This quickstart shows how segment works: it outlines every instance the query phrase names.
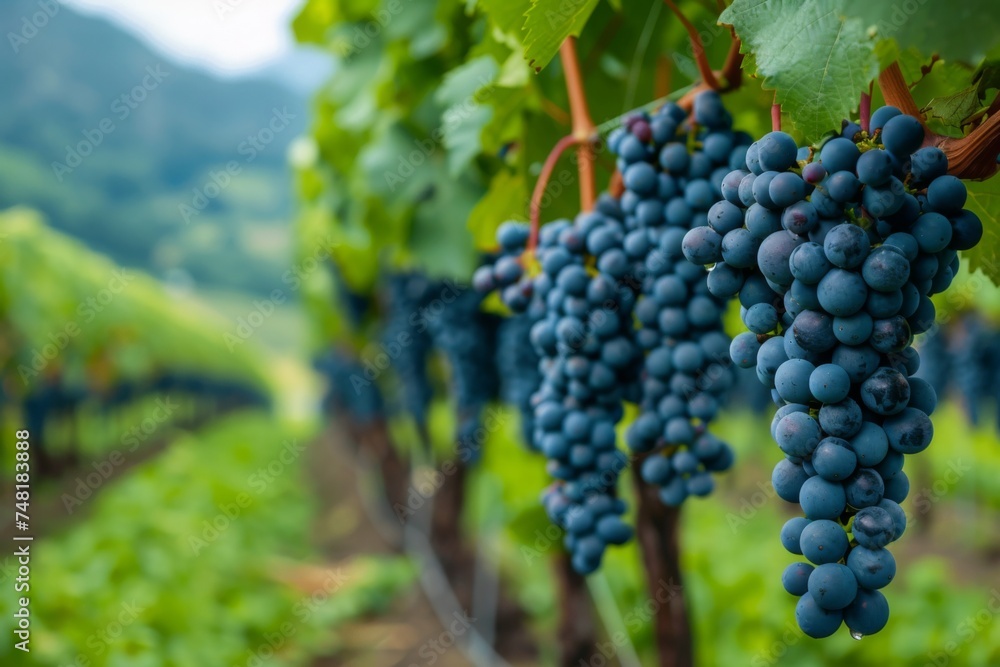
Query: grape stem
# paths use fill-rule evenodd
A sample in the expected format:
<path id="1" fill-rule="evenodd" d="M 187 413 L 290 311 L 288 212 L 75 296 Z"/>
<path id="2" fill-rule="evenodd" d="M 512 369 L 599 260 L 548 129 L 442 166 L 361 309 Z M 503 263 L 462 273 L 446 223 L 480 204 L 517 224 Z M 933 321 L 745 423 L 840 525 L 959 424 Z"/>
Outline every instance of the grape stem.
<path id="1" fill-rule="evenodd" d="M 997 156 L 1000 152 L 1000 113 L 993 113 L 981 124 L 964 137 L 958 138 L 946 137 L 927 130 L 924 146 L 938 146 L 945 154 L 948 160 L 949 173 L 960 178 L 976 180 L 983 180 L 995 175 L 1000 167 L 996 162 Z M 879 75 L 878 83 L 887 104 L 897 107 L 902 111 L 919 119 L 924 124 L 923 117 L 903 77 L 898 63 L 893 62 Z"/>
<path id="2" fill-rule="evenodd" d="M 566 149 L 578 143 L 577 137 L 573 135 L 568 135 L 558 141 L 545 159 L 530 201 L 530 232 L 527 247 L 527 252 L 533 255 L 537 246 L 542 202 L 548 183 L 559 159 Z"/>
<path id="3" fill-rule="evenodd" d="M 577 143 L 580 198 L 581 211 L 592 211 L 596 198 L 596 190 L 594 170 L 594 155 L 592 138 L 595 134 L 596 128 L 590 114 L 586 99 L 585 88 L 576 49 L 576 38 L 569 36 L 560 47 L 560 57 L 563 67 L 570 104 L 570 111 L 572 119 L 572 133 Z"/>
<path id="4" fill-rule="evenodd" d="M 743 55 L 739 38 L 733 32 L 733 41 L 722 70 L 718 74 L 724 82 L 722 86 L 716 89 L 703 82 L 696 84 L 676 102 L 679 106 L 689 112 L 693 107 L 693 101 L 698 94 L 708 90 L 715 90 L 720 93 L 729 92 L 739 88 L 742 83 L 742 69 Z"/>
<path id="5" fill-rule="evenodd" d="M 663 0 L 681 22 L 688 33 L 691 44 L 693 55 L 703 83 L 711 89 L 718 90 L 720 85 L 709 63 L 705 49 L 698 30 L 679 9 L 673 0 Z"/>
<path id="6" fill-rule="evenodd" d="M 771 107 L 771 115 L 772 131 L 781 131 L 781 105 L 775 101 Z"/>
<path id="7" fill-rule="evenodd" d="M 870 85 L 868 93 L 862 93 L 859 110 L 860 124 L 862 129 L 865 133 L 869 133 L 870 128 L 871 106 L 871 98 L 872 88 Z"/>

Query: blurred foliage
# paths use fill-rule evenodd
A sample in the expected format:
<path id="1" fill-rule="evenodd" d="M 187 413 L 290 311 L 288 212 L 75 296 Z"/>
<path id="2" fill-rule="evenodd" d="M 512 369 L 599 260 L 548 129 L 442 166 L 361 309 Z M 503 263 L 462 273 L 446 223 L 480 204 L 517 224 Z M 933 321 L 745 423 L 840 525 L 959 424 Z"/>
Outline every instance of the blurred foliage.
<path id="1" fill-rule="evenodd" d="M 137 270 L 120 268 L 73 240 L 45 226 L 36 214 L 22 209 L 0 213 L 0 378 L 5 395 L 22 396 L 48 379 L 58 379 L 62 384 L 102 391 L 124 381 L 149 380 L 168 370 L 226 379 L 265 389 L 269 387 L 266 365 L 253 344 L 226 330 L 223 321 L 191 298 L 175 297 L 156 281 Z"/>
<path id="2" fill-rule="evenodd" d="M 67 7 L 28 0 L 8 0 L 0 4 L 0 23 L 10 29 L 3 32 L 8 57 L 0 59 L 0 89 L 5 103 L 0 110 L 0 209 L 22 204 L 40 210 L 55 227 L 74 236 L 123 265 L 139 268 L 159 277 L 266 293 L 279 286 L 293 249 L 286 244 L 293 208 L 291 182 L 286 169 L 286 149 L 306 126 L 307 104 L 302 92 L 260 78 L 224 79 L 173 63 L 134 36 L 98 18 L 82 15 Z M 59 11 L 26 45 L 10 39 L 24 30 L 22 21 L 47 7 Z M 272 118 L 284 108 L 293 118 L 271 135 Z M 240 172 L 226 172 L 233 163 Z"/>
<path id="3" fill-rule="evenodd" d="M 698 77 L 687 34 L 661 1 L 626 9 L 615 3 L 521 0 L 511 3 L 416 0 L 352 3 L 335 0 L 308 0 L 294 23 L 298 40 L 324 49 L 334 63 L 334 74 L 315 99 L 310 158 L 295 163 L 304 210 L 300 220 L 300 252 L 309 252 L 317 237 L 326 238 L 340 274 L 312 280 L 305 295 L 317 329 L 313 344 L 350 335 L 349 327 L 329 316 L 337 279 L 356 292 L 372 293 L 380 270 L 416 266 L 432 274 L 466 281 L 481 252 L 492 247 L 494 229 L 506 219 L 527 220 L 529 196 L 541 163 L 558 138 L 569 133 L 568 101 L 559 61 L 552 58 L 566 34 L 576 34 L 591 115 L 605 133 L 627 112 L 652 100 L 664 85 L 675 91 Z M 726 97 L 738 127 L 758 137 L 770 129 L 770 107 L 775 89 L 799 141 L 816 143 L 857 110 L 860 97 L 881 66 L 898 59 L 918 101 L 935 118 L 934 130 L 960 136 L 964 129 L 942 123 L 944 100 L 973 86 L 979 105 L 994 98 L 995 78 L 975 73 L 995 40 L 991 32 L 978 55 L 946 35 L 952 61 L 938 61 L 927 73 L 932 45 L 897 41 L 898 34 L 887 30 L 894 6 L 868 7 L 854 19 L 795 2 L 736 0 L 721 19 L 732 24 L 754 54 L 745 61 L 744 87 Z M 689 0 L 678 4 L 702 35 L 711 63 L 722 66 L 731 37 L 712 4 Z M 549 184 L 542 212 L 543 221 L 574 215 L 578 207 L 574 156 L 562 160 Z M 973 268 L 1000 280 L 1000 267 L 995 260 L 999 239 L 993 231 L 971 255 Z M 988 223 L 995 219 L 996 179 L 974 187 L 968 205 Z M 921 30 L 955 14 L 950 5 L 926 5 L 906 16 L 908 29 Z M 606 185 L 613 159 L 599 152 L 598 186 Z"/>
<path id="4" fill-rule="evenodd" d="M 242 412 L 200 432 L 179 437 L 161 457 L 139 467 L 92 499 L 87 520 L 64 533 L 34 545 L 32 567 L 32 651 L 27 661 L 13 664 L 169 667 L 244 664 L 267 659 L 273 652 L 279 665 L 304 665 L 312 653 L 335 650 L 340 640 L 337 627 L 358 616 L 383 610 L 412 583 L 413 569 L 403 560 L 366 558 L 299 573 L 302 560 L 315 559 L 309 533 L 314 495 L 303 479 L 304 461 L 299 457 L 313 434 L 277 423 L 268 415 Z M 0 631 L 10 637 L 13 626 L 14 587 L 5 585 L 0 601 Z M 0 663 L 9 664 L 19 653 L 6 641 L 0 648 Z M 0 572 L 2 580 L 12 580 L 17 564 L 8 556 Z"/>
<path id="5" fill-rule="evenodd" d="M 996 535 L 994 513 L 1000 505 L 1000 448 L 992 425 L 973 429 L 955 406 L 946 402 L 933 417 L 936 433 L 933 447 L 907 465 L 913 490 L 903 505 L 910 521 L 905 537 L 892 548 L 900 570 L 886 593 L 892 612 L 889 626 L 877 635 L 854 641 L 845 632 L 820 642 L 804 636 L 794 623 L 794 599 L 780 587 L 780 570 L 797 558 L 784 551 L 777 537 L 783 522 L 796 515 L 794 507 L 774 496 L 769 470 L 781 454 L 768 438 L 765 419 L 734 409 L 712 429 L 737 449 L 738 466 L 721 478 L 717 494 L 685 504 L 682 539 L 684 584 L 691 609 L 699 665 L 822 665 L 841 664 L 877 667 L 892 655 L 892 665 L 922 665 L 944 652 L 949 641 L 959 648 L 948 664 L 978 666 L 1000 662 L 1000 624 L 988 603 L 1000 608 L 1000 593 L 990 589 L 1000 538 Z M 539 636 L 554 636 L 557 592 L 550 571 L 551 558 L 558 552 L 561 536 L 539 507 L 538 496 L 548 482 L 540 455 L 527 452 L 519 442 L 520 430 L 514 411 L 500 408 L 502 426 L 485 443 L 483 466 L 477 470 L 467 524 L 501 555 L 502 569 L 514 583 L 523 604 L 537 617 Z M 626 629 L 644 665 L 655 661 L 648 588 L 635 543 L 609 552 L 602 571 L 588 578 L 592 591 L 611 586 L 615 602 L 601 614 Z M 630 472 L 621 480 L 623 490 L 631 486 Z"/>

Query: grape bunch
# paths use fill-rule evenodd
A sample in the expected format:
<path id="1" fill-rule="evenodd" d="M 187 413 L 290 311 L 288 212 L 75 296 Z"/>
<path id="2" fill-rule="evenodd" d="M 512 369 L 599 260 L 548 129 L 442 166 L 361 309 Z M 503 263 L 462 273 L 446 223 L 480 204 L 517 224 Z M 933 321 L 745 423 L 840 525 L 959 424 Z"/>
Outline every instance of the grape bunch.
<path id="1" fill-rule="evenodd" d="M 638 324 L 637 341 L 644 351 L 639 416 L 627 432 L 627 444 L 632 451 L 643 456 L 640 471 L 643 480 L 660 488 L 660 501 L 669 506 L 680 506 L 688 496 L 706 496 L 715 488 L 711 473 L 724 471 L 733 464 L 732 448 L 705 430 L 717 414 L 724 395 L 736 382 L 728 352 L 730 340 L 723 330 L 722 319 L 726 302 L 708 292 L 705 268 L 686 261 L 680 246 L 687 230 L 708 224 L 717 209 L 723 177 L 732 169 L 742 167 L 751 137 L 732 130 L 732 120 L 714 91 L 697 96 L 692 116 L 672 102 L 660 108 L 655 115 L 640 114 L 631 117 L 608 138 L 626 187 L 620 201 L 624 230 L 608 230 L 593 242 L 597 251 L 613 244 L 623 247 L 614 261 L 620 277 L 628 268 L 641 293 L 635 312 Z"/>
<path id="2" fill-rule="evenodd" d="M 493 356 L 497 344 L 498 316 L 481 311 L 482 295 L 471 289 L 463 289 L 441 308 L 440 313 L 428 318 L 429 328 L 434 346 L 441 352 L 447 362 L 450 391 L 455 400 L 457 416 L 457 437 L 458 449 L 464 460 L 477 460 L 481 452 L 480 443 L 476 443 L 476 433 L 479 428 L 482 411 L 499 392 L 499 378 Z M 440 292 L 444 293 L 446 287 L 442 284 Z"/>
<path id="3" fill-rule="evenodd" d="M 538 365 L 540 360 L 531 343 L 531 328 L 538 319 L 535 313 L 525 312 L 506 318 L 500 323 L 497 335 L 496 362 L 499 375 L 501 400 L 517 407 L 521 416 L 522 436 L 525 443 L 533 443 L 532 435 L 534 431 L 534 413 L 531 400 L 541 381 Z"/>
<path id="4" fill-rule="evenodd" d="M 499 254 L 477 269 L 472 280 L 474 290 L 485 295 L 501 286 L 512 289 L 505 291 L 502 298 L 507 303 L 514 304 L 516 313 L 504 319 L 499 326 L 496 359 L 500 385 L 500 399 L 518 408 L 521 418 L 523 439 L 528 448 L 538 451 L 534 438 L 534 411 L 532 405 L 532 397 L 540 385 L 539 356 L 531 342 L 531 328 L 544 314 L 545 304 L 538 300 L 531 300 L 529 295 L 520 295 L 516 283 L 524 275 L 520 258 L 526 249 L 530 233 L 528 224 L 507 222 L 499 226 L 496 236 L 499 248 Z"/>
<path id="5" fill-rule="evenodd" d="M 430 281 L 421 272 L 395 273 L 388 277 L 386 288 L 387 298 L 387 312 L 382 334 L 385 345 L 392 346 L 403 340 L 410 341 L 405 345 L 399 345 L 400 352 L 393 362 L 394 372 L 399 379 L 400 401 L 404 411 L 410 415 L 421 429 L 426 429 L 427 412 L 433 397 L 433 389 L 428 375 L 427 366 L 434 345 L 430 333 L 424 328 L 414 327 L 411 319 L 425 307 L 432 291 Z"/>
<path id="6" fill-rule="evenodd" d="M 780 532 L 785 549 L 808 560 L 790 565 L 781 577 L 786 591 L 800 597 L 795 614 L 799 625 L 809 637 L 829 637 L 845 622 L 855 638 L 880 631 L 889 619 L 888 603 L 880 591 L 895 577 L 896 563 L 886 545 L 902 537 L 907 519 L 899 505 L 909 493 L 909 482 L 903 470 L 904 457 L 927 449 L 934 431 L 929 417 L 938 402 L 932 386 L 915 376 L 921 358 L 911 346 L 915 335 L 932 328 L 936 311 L 929 297 L 948 288 L 958 268 L 958 252 L 973 247 L 982 236 L 982 223 L 965 209 L 966 187 L 947 173 L 947 158 L 937 147 L 923 147 L 924 129 L 918 120 L 885 106 L 871 116 L 872 135 L 850 128 L 815 151 L 799 149 L 790 135 L 773 131 L 749 147 L 745 169 L 732 170 L 722 181 L 723 201 L 707 226 L 691 229 L 682 241 L 684 255 L 695 264 L 714 265 L 708 277 L 708 291 L 720 298 L 739 297 L 742 321 L 748 330 L 732 340 L 731 355 L 737 366 L 753 368 L 779 408 L 772 422 L 772 435 L 785 456 L 771 475 L 778 496 L 801 506 L 805 516 L 791 519 Z"/>
<path id="7" fill-rule="evenodd" d="M 542 501 L 552 521 L 566 530 L 565 541 L 574 569 L 584 575 L 598 569 L 607 545 L 626 543 L 633 531 L 622 519 L 626 504 L 616 497 L 617 479 L 629 460 L 616 446 L 615 426 L 624 414 L 623 401 L 636 399 L 641 352 L 635 341 L 631 318 L 637 292 L 624 278 L 631 268 L 622 247 L 624 234 L 618 203 L 608 195 L 601 195 L 596 212 L 581 213 L 574 221 L 558 220 L 541 227 L 534 258 L 540 269 L 536 275 L 526 276 L 518 257 L 526 239 L 522 228 L 510 222 L 498 228 L 498 240 L 503 253 L 494 264 L 481 267 L 472 280 L 479 290 L 499 290 L 502 300 L 516 315 L 532 318 L 530 341 L 539 358 L 540 384 L 531 399 L 533 415 L 532 445 L 548 459 L 547 470 L 557 480 L 546 492 Z"/>

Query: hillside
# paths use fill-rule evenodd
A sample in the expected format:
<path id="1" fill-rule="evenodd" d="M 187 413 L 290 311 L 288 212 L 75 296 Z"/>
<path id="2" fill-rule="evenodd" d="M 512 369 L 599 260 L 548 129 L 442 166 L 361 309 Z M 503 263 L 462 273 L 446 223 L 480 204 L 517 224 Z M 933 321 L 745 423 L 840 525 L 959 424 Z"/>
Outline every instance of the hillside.
<path id="1" fill-rule="evenodd" d="M 288 220 L 292 209 L 291 184 L 284 165 L 287 147 L 306 125 L 306 103 L 300 88 L 278 84 L 272 71 L 256 79 L 227 80 L 170 63 L 130 35 L 101 20 L 80 15 L 62 6 L 37 33 L 25 28 L 24 18 L 40 11 L 37 3 L 17 0 L 0 4 L 0 23 L 14 53 L 0 59 L 0 91 L 5 102 L 0 109 L 0 208 L 23 204 L 41 210 L 54 226 L 73 235 L 122 264 L 139 267 L 161 277 L 186 280 L 189 275 L 197 284 L 266 292 L 278 284 L 289 263 L 284 259 Z"/>

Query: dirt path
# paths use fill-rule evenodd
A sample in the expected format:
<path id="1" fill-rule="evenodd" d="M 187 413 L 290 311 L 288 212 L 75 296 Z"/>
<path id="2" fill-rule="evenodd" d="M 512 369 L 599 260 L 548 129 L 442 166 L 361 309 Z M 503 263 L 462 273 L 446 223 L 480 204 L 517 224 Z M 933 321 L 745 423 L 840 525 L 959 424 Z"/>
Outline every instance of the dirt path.
<path id="1" fill-rule="evenodd" d="M 419 586 L 415 585 L 412 591 L 397 602 L 389 612 L 376 618 L 360 620 L 338 629 L 339 639 L 347 649 L 335 656 L 321 657 L 314 660 L 313 667 L 420 667 L 432 665 L 439 667 L 466 667 L 472 664 L 458 648 L 445 649 L 438 641 L 446 632 Z M 335 429 L 328 429 L 316 442 L 310 452 L 309 467 L 320 506 L 314 532 L 314 539 L 321 552 L 333 562 L 364 554 L 397 555 L 399 550 L 386 537 L 400 539 L 401 533 L 385 535 L 374 526 L 364 506 L 353 461 L 355 454 Z M 385 529 L 399 531 L 399 525 L 386 524 Z M 449 643 L 446 635 L 443 643 Z"/>

